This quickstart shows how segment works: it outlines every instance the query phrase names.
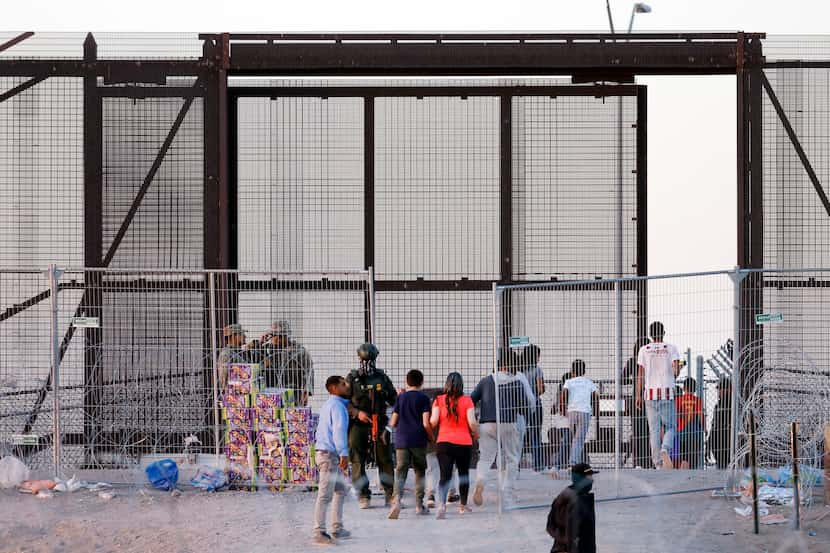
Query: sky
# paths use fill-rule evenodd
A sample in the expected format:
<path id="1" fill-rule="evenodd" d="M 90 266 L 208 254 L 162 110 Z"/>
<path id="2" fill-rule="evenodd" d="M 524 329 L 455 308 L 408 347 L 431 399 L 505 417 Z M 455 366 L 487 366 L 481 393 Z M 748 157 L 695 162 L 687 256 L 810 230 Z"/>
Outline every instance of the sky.
<path id="1" fill-rule="evenodd" d="M 608 31 L 605 0 L 511 0 L 419 0 L 415 2 L 370 0 L 279 2 L 246 1 L 224 2 L 215 0 L 175 1 L 145 0 L 137 4 L 108 1 L 49 1 L 16 2 L 4 11 L 0 30 L 69 31 L 215 32 L 447 31 Z M 638 78 L 640 83 L 649 86 L 648 215 L 649 274 L 662 274 L 733 268 L 736 260 L 735 78 L 730 76 Z M 636 16 L 634 31 L 743 31 L 773 34 L 820 34 L 826 31 L 830 6 L 821 1 L 791 0 L 787 2 L 762 0 L 650 0 L 651 13 Z M 610 0 L 617 31 L 627 27 L 633 1 Z"/>

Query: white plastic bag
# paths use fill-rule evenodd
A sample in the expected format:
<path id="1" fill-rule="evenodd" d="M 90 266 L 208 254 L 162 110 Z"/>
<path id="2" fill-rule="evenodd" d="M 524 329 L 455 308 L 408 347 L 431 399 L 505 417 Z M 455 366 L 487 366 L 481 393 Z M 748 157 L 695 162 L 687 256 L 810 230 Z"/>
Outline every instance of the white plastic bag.
<path id="1" fill-rule="evenodd" d="M 29 479 L 30 472 L 27 466 L 17 458 L 13 456 L 5 456 L 0 461 L 0 488 L 13 488 L 17 486 L 22 482 Z"/>

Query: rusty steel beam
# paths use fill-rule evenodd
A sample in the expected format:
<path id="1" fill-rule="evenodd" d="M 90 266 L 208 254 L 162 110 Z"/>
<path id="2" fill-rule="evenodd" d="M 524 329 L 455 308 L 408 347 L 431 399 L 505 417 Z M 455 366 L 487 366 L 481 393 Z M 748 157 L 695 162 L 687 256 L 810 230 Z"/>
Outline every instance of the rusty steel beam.
<path id="1" fill-rule="evenodd" d="M 0 94 L 0 103 L 5 101 L 28 89 L 33 87 L 44 80 L 49 77 L 43 75 L 39 75 L 15 86 L 4 93 Z"/>
<path id="2" fill-rule="evenodd" d="M 1 44 L 0 45 L 0 53 L 18 44 L 24 40 L 34 36 L 34 32 L 24 32 L 9 40 Z"/>
<path id="3" fill-rule="evenodd" d="M 789 138 L 791 143 L 803 166 L 828 216 L 830 216 L 830 201 L 822 186 L 814 169 L 801 144 L 799 139 L 790 122 L 766 75 L 761 71 L 761 81 L 766 92 Z"/>
<path id="4" fill-rule="evenodd" d="M 234 74 L 318 75 L 537 75 L 593 73 L 604 70 L 630 74 L 728 74 L 736 71 L 736 45 L 734 41 L 724 42 L 577 42 L 494 42 L 372 43 L 339 42 L 277 43 L 231 43 L 230 70 Z"/>
<path id="5" fill-rule="evenodd" d="M 51 77 L 83 77 L 89 75 L 101 77 L 108 83 L 131 82 L 142 82 L 159 83 L 160 75 L 171 76 L 201 76 L 207 68 L 195 60 L 99 60 L 91 64 L 80 60 L 26 59 L 1 59 L 0 64 L 0 76 L 24 76 L 29 77 L 45 75 Z"/>

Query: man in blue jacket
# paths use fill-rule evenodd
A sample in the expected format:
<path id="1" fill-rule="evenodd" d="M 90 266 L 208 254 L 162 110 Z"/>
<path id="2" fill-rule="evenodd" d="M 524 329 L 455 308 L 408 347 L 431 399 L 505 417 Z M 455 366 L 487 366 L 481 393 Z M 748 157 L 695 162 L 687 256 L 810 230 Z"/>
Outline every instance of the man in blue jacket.
<path id="1" fill-rule="evenodd" d="M 345 475 L 349 460 L 348 440 L 349 416 L 346 407 L 351 395 L 347 381 L 342 376 L 330 376 L 326 382 L 326 388 L 330 395 L 329 399 L 324 403 L 320 410 L 315 442 L 315 459 L 318 470 L 318 493 L 314 513 L 313 543 L 319 545 L 333 545 L 335 538 L 347 538 L 350 534 L 343 526 L 343 506 L 346 492 Z M 333 498 L 333 503 L 331 511 L 332 525 L 332 534 L 326 532 L 326 513 Z"/>

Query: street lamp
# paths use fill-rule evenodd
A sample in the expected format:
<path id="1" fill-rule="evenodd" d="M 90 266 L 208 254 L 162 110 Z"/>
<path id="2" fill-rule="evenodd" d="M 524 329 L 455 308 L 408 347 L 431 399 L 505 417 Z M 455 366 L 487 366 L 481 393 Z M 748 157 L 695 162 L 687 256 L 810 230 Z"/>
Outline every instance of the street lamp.
<path id="1" fill-rule="evenodd" d="M 616 289 L 616 356 L 615 393 L 617 400 L 615 412 L 615 455 L 614 464 L 615 472 L 618 478 L 622 462 L 621 454 L 622 416 L 622 367 L 623 351 L 622 347 L 623 331 L 622 311 L 623 307 L 621 282 L 616 282 Z M 616 242 L 616 260 L 617 278 L 623 278 L 623 148 L 623 97 L 619 94 L 617 106 L 617 195 L 616 225 L 617 229 Z M 631 34 L 635 15 L 639 13 L 651 13 L 651 7 L 643 2 L 637 2 L 633 5 L 627 33 Z M 612 36 L 615 32 L 610 7 L 610 1 L 606 0 L 606 5 Z"/>
<path id="2" fill-rule="evenodd" d="M 627 32 L 630 34 L 631 33 L 635 16 L 638 13 L 649 13 L 653 10 L 651 8 L 648 4 L 641 2 L 637 2 L 633 5 L 628 28 Z"/>

